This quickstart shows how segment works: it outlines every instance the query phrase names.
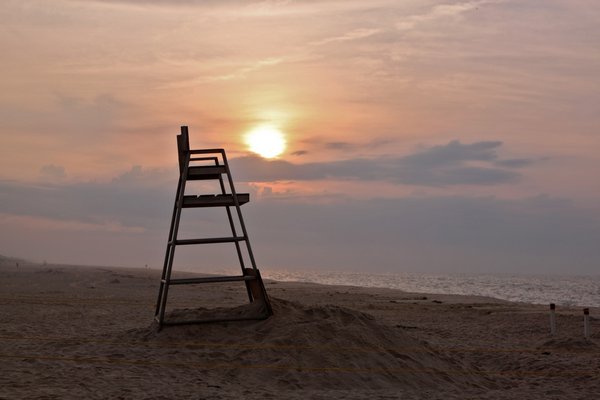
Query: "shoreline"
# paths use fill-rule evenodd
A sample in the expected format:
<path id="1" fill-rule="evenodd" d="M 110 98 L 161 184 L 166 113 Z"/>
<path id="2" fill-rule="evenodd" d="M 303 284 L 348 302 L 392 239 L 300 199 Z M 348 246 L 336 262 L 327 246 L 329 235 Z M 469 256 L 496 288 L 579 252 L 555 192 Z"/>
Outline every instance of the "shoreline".
<path id="1" fill-rule="evenodd" d="M 499 297 L 475 294 L 445 293 L 441 293 L 422 291 L 411 291 L 397 288 L 382 286 L 365 286 L 351 284 L 337 283 L 327 283 L 299 280 L 281 280 L 269 278 L 267 270 L 262 279 L 266 282 L 328 286 L 350 287 L 376 291 L 381 290 L 383 291 L 387 290 L 396 291 L 416 296 L 423 295 L 431 298 L 438 297 L 444 301 L 456 303 L 475 302 L 500 302 L 511 303 L 526 306 L 528 305 L 548 308 L 550 303 L 543 303 L 512 300 Z M 19 268 L 48 268 L 87 269 L 128 271 L 131 273 L 138 273 L 143 276 L 148 273 L 156 275 L 158 283 L 162 269 L 155 268 L 91 265 L 61 264 L 55 264 L 51 263 L 43 264 L 21 260 Z M 558 300 L 554 302 L 560 310 L 572 312 L 587 308 L 593 313 L 600 314 L 600 306 L 578 305 L 561 304 Z M 220 272 L 202 273 L 198 273 L 187 270 L 174 270 L 173 273 L 181 277 L 209 276 L 225 274 Z M 3 268 L 7 268 L 10 272 L 10 264 L 0 262 L 0 272 Z M 535 275 L 522 275 L 525 276 L 537 276 Z M 389 275 L 394 276 L 391 272 Z"/>
<path id="2" fill-rule="evenodd" d="M 263 277 L 264 282 L 273 285 L 280 284 L 305 285 L 323 287 L 330 287 L 351 288 L 360 290 L 375 291 L 389 291 L 407 294 L 407 295 L 431 297 L 443 297 L 445 301 L 459 303 L 470 302 L 468 303 L 476 302 L 491 303 L 502 302 L 520 304 L 540 305 L 541 304 L 517 302 L 488 296 L 445 293 L 413 292 L 400 289 L 380 286 L 366 286 L 343 284 L 333 284 L 308 281 L 290 280 L 278 280 L 267 277 Z M 46 263 L 48 264 L 42 264 L 30 262 L 19 263 L 19 268 L 15 267 L 15 271 L 24 268 L 28 268 L 39 271 L 56 269 L 54 270 L 69 269 L 74 271 L 85 270 L 111 271 L 113 270 L 135 274 L 137 273 L 140 277 L 146 277 L 149 275 L 156 275 L 158 283 L 160 279 L 161 269 L 153 268 L 112 266 L 92 265 L 60 264 Z M 174 271 L 173 276 L 185 277 L 212 276 L 221 275 L 218 273 L 196 273 L 185 270 Z M 0 264 L 0 272 L 6 271 L 11 272 L 11 265 Z"/>

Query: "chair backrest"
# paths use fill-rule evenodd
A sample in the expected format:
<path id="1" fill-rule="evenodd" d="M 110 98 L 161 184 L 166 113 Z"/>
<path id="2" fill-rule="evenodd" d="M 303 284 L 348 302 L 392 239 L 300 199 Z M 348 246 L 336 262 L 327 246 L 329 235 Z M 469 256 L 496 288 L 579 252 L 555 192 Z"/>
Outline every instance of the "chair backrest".
<path id="1" fill-rule="evenodd" d="M 188 126 L 181 126 L 181 134 L 177 136 L 177 141 L 178 153 L 180 173 L 182 173 L 184 169 L 186 161 L 186 157 L 190 149 L 189 143 Z"/>

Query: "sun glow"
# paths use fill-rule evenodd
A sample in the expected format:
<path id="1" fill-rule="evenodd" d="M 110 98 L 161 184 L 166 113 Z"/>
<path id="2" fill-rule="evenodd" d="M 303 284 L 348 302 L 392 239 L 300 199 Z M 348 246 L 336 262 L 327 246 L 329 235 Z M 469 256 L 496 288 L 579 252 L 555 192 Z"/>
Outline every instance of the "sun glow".
<path id="1" fill-rule="evenodd" d="M 284 136 L 281 131 L 269 125 L 262 125 L 255 128 L 245 135 L 245 141 L 251 151 L 265 158 L 274 158 L 281 154 L 285 149 L 286 144 Z"/>

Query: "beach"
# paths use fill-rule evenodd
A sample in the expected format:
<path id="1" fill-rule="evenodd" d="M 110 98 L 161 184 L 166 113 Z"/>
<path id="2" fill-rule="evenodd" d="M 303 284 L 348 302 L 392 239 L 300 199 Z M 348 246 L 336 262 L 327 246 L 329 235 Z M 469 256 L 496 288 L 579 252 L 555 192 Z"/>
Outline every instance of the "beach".
<path id="1" fill-rule="evenodd" d="M 413 293 L 390 289 L 321 285 L 311 283 L 264 281 L 275 314 L 266 320 L 171 326 L 158 330 L 153 320 L 160 271 L 149 269 L 30 264 L 7 262 L 0 265 L 0 399 L 122 398 L 127 399 L 235 399 L 240 398 L 343 399 L 570 399 L 595 398 L 600 391 L 600 336 L 599 309 L 591 308 L 591 340 L 584 339 L 582 307 L 560 307 L 557 311 L 557 334 L 550 336 L 548 306 L 511 302 L 485 297 Z M 241 315 L 253 312 L 253 305 L 247 305 L 246 290 L 238 283 L 175 287 L 169 294 L 170 315 L 237 313 Z M 185 278 L 189 273 L 174 274 Z"/>

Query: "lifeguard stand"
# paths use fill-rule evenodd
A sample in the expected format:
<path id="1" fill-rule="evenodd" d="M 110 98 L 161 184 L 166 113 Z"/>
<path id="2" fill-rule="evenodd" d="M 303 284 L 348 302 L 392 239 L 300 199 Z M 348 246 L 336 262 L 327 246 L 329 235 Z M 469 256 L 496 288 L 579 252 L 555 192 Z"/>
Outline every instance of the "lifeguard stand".
<path id="1" fill-rule="evenodd" d="M 165 325 L 186 324 L 268 318 L 273 313 L 265 288 L 255 261 L 240 206 L 249 201 L 249 193 L 236 193 L 226 154 L 224 149 L 206 149 L 190 150 L 189 143 L 188 126 L 181 126 L 181 135 L 177 135 L 177 141 L 180 175 L 177 188 L 159 291 L 156 305 L 155 318 L 160 328 Z M 263 314 L 244 317 L 236 316 L 228 318 L 176 321 L 164 320 L 169 287 L 173 285 L 218 283 L 244 281 L 250 302 L 263 302 Z M 215 276 L 173 279 L 171 276 L 176 246 L 211 244 L 216 243 L 234 243 L 241 269 L 241 275 L 229 276 Z M 178 233 L 183 208 L 203 208 L 206 207 L 225 207 L 232 236 L 186 239 L 178 239 Z M 221 194 L 185 195 L 186 182 L 197 180 L 218 180 Z M 251 265 L 247 268 L 242 251 L 242 243 L 245 244 L 247 254 Z M 242 232 L 238 235 L 234 221 L 233 207 Z M 226 181 L 230 191 L 226 191 Z"/>

